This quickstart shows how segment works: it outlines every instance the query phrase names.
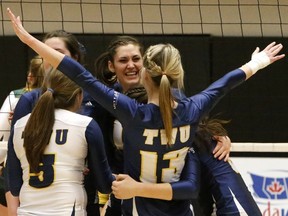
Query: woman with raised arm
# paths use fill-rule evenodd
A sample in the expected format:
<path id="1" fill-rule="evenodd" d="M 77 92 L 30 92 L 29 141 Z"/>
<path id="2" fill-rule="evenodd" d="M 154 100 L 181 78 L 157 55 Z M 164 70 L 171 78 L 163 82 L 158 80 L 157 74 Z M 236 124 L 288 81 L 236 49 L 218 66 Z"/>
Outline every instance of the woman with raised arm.
<path id="1" fill-rule="evenodd" d="M 94 187 L 103 193 L 107 193 L 111 192 L 111 186 L 114 179 L 106 158 L 104 142 L 101 130 L 96 122 L 90 117 L 82 115 L 76 113 L 82 104 L 83 92 L 81 88 L 63 74 L 56 70 L 52 70 L 45 78 L 47 90 L 42 94 L 31 113 L 18 120 L 13 127 L 8 144 L 7 170 L 9 182 L 9 188 L 14 197 L 19 197 L 19 206 L 17 210 L 17 215 L 82 215 L 86 215 L 87 196 L 83 185 L 84 179 L 83 170 L 88 159 L 88 167 L 94 180 Z"/>
<path id="2" fill-rule="evenodd" d="M 249 62 L 237 69 L 228 73 L 197 95 L 176 102 L 171 93 L 171 88 L 175 86 L 182 88 L 184 75 L 180 55 L 177 49 L 169 44 L 160 44 L 149 47 L 144 56 L 143 63 L 143 68 L 140 73 L 141 81 L 147 92 L 148 104 L 141 104 L 130 98 L 104 85 L 90 74 L 83 66 L 66 56 L 49 47 L 29 34 L 23 27 L 20 20 L 8 8 L 8 13 L 13 24 L 14 31 L 21 40 L 40 55 L 54 67 L 58 69 L 78 84 L 85 90 L 99 103 L 115 116 L 123 126 L 124 162 L 124 171 L 137 181 L 153 183 L 162 183 L 170 189 L 170 193 L 156 193 L 152 190 L 143 196 L 157 199 L 150 199 L 139 197 L 123 201 L 124 215 L 136 214 L 141 215 L 192 215 L 190 207 L 184 200 L 189 199 L 190 189 L 186 184 L 174 186 L 179 180 L 185 163 L 186 156 L 192 144 L 197 126 L 201 120 L 225 94 L 252 76 L 259 70 L 285 56 L 278 54 L 282 48 L 281 44 L 270 43 L 260 54 L 258 48 Z M 164 199 L 172 201 L 164 201 L 159 199 Z"/>
<path id="3" fill-rule="evenodd" d="M 84 46 L 77 40 L 76 36 L 66 31 L 62 30 L 54 30 L 45 34 L 42 40 L 43 42 L 52 48 L 74 59 L 81 64 L 85 66 L 85 58 L 86 50 Z M 36 103 L 43 92 L 45 92 L 47 87 L 44 84 L 43 86 L 39 85 L 39 87 L 29 92 L 23 94 L 16 105 L 11 123 L 11 128 L 15 124 L 17 120 L 30 113 L 31 113 Z M 102 125 L 106 120 L 105 116 L 110 114 L 99 105 L 84 91 L 82 105 L 78 113 L 91 117 L 98 123 L 102 131 Z M 99 210 L 98 203 L 94 201 L 98 199 L 94 198 L 97 194 L 96 190 L 93 186 L 92 182 L 94 181 L 89 173 L 85 172 L 85 178 L 84 183 L 87 190 L 87 194 L 88 198 L 87 203 L 87 216 L 95 216 L 100 215 Z M 11 216 L 16 214 L 14 205 L 13 201 L 13 197 L 9 191 L 9 185 L 6 185 L 6 196 L 8 208 Z M 52 69 L 50 64 L 45 61 L 41 57 L 41 62 L 44 69 L 44 75 Z M 104 137 L 104 141 L 106 144 L 105 135 Z M 19 204 L 16 202 L 17 206 Z"/>
<path id="4" fill-rule="evenodd" d="M 140 103 L 147 103 L 147 93 L 144 87 L 140 83 L 140 71 L 143 66 L 143 60 L 144 48 L 138 39 L 132 36 L 124 35 L 114 37 L 111 41 L 104 52 L 95 60 L 95 74 L 96 78 L 106 85 L 136 100 Z M 112 118 L 112 119 L 106 128 L 101 127 L 103 134 L 110 134 L 109 140 L 112 142 L 105 142 L 111 145 L 110 149 L 114 149 L 114 154 L 110 154 L 110 156 L 114 156 L 109 161 L 111 162 L 110 166 L 115 174 L 123 173 L 123 153 L 122 128 L 120 122 L 116 119 Z M 216 146 L 213 150 L 214 157 L 220 160 L 224 159 L 226 161 L 229 156 L 229 152 L 231 145 L 227 136 L 218 136 L 214 138 L 218 141 Z M 113 194 L 110 194 L 106 207 L 102 212 L 105 211 L 105 216 L 122 216 L 121 207 L 121 200 L 115 198 Z M 185 97 L 183 93 L 176 89 L 172 94 L 179 100 Z M 99 196 L 99 202 L 104 204 L 107 199 L 103 199 L 104 195 Z M 197 216 L 197 209 L 193 202 L 194 215 L 195 213 Z M 207 185 L 206 182 L 201 181 L 201 185 L 203 184 Z M 195 155 L 191 153 L 191 160 Z M 109 122 L 107 118 L 106 122 Z M 203 170 L 204 173 L 207 170 Z M 104 130 L 109 131 L 108 133 Z"/>

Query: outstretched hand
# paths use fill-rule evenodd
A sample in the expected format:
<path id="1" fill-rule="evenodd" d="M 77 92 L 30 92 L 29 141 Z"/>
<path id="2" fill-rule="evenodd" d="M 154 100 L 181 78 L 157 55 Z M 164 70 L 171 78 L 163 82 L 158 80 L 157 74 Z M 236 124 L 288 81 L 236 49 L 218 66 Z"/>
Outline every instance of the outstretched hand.
<path id="1" fill-rule="evenodd" d="M 28 41 L 34 38 L 24 29 L 24 28 L 22 24 L 19 16 L 16 17 L 10 9 L 11 8 L 7 8 L 7 12 L 12 24 L 14 31 L 18 37 L 23 43 L 27 44 L 30 42 Z"/>
<path id="2" fill-rule="evenodd" d="M 285 55 L 286 54 L 277 55 L 281 50 L 283 47 L 283 45 L 281 44 L 276 44 L 276 42 L 272 42 L 267 46 L 266 47 L 264 50 L 259 53 L 260 50 L 258 46 L 255 51 L 252 54 L 252 59 L 256 57 L 258 53 L 260 54 L 262 52 L 266 54 L 270 61 L 269 62 L 270 64 L 273 63 L 278 60 L 283 58 Z"/>
<path id="3" fill-rule="evenodd" d="M 281 59 L 285 57 L 285 54 L 282 54 L 278 55 L 278 54 L 282 49 L 283 48 L 282 44 L 276 44 L 276 42 L 272 42 L 263 50 L 260 52 L 259 53 L 260 50 L 258 46 L 252 54 L 251 60 L 246 64 L 251 71 L 253 76 L 258 70 L 259 70 L 275 62 L 276 61 Z M 249 78 L 251 75 L 247 77 Z"/>
<path id="4" fill-rule="evenodd" d="M 8 8 L 7 7 L 7 12 L 12 24 L 14 30 L 16 34 L 20 40 L 31 48 L 48 62 L 52 67 L 57 68 L 58 66 L 65 56 L 64 54 L 50 47 L 36 38 L 29 34 L 23 27 L 19 16 L 17 17 L 14 15 L 12 11 Z"/>

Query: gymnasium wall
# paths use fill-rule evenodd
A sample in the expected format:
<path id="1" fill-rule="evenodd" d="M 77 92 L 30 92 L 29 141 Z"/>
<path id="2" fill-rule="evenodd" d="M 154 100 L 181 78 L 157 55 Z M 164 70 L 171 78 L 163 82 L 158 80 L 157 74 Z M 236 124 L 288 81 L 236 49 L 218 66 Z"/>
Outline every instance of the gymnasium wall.
<path id="1" fill-rule="evenodd" d="M 287 59 L 284 59 L 259 72 L 258 74 L 223 98 L 220 102 L 213 110 L 211 114 L 232 121 L 227 126 L 231 139 L 235 142 L 288 142 L 288 136 L 286 124 L 288 117 L 286 111 L 288 103 L 288 99 L 286 87 L 288 82 L 287 65 Z M 262 50 L 270 41 L 275 41 L 284 45 L 284 53 L 286 52 L 288 45 L 285 38 L 241 37 L 212 37 L 208 35 L 135 35 L 143 44 L 146 48 L 150 45 L 158 43 L 170 43 L 179 49 L 182 55 L 183 66 L 185 71 L 185 91 L 187 95 L 191 95 L 202 90 L 212 82 L 231 70 L 235 69 L 250 60 L 250 55 L 258 45 Z M 0 61 L 1 67 L 0 90 L 0 100 L 2 104 L 5 98 L 11 90 L 24 86 L 29 59 L 35 54 L 31 49 L 24 45 L 14 36 L 2 36 L 0 39 L 0 50 L 1 56 Z M 87 52 L 86 61 L 88 70 L 92 71 L 95 58 L 104 51 L 108 44 L 115 35 L 91 34 L 84 35 L 76 34 L 77 38 L 86 48 Z M 35 35 L 40 38 L 43 35 Z"/>

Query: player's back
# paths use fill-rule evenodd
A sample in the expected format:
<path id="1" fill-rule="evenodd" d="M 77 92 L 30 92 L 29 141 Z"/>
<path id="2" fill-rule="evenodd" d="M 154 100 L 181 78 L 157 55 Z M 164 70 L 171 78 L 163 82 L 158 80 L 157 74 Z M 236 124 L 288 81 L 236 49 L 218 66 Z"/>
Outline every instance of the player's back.
<path id="1" fill-rule="evenodd" d="M 19 196 L 21 205 L 18 210 L 18 214 L 23 214 L 24 216 L 26 211 L 38 215 L 71 215 L 74 211 L 76 215 L 85 215 L 86 201 L 86 194 L 83 185 L 83 172 L 88 148 L 85 133 L 87 125 L 91 122 L 91 118 L 74 113 L 66 110 L 58 109 L 55 113 L 55 121 L 49 144 L 45 150 L 42 162 L 39 167 L 39 173 L 30 173 L 28 163 L 23 146 L 23 139 L 20 139 L 29 115 L 21 119 L 15 124 L 14 140 L 14 147 L 16 154 L 20 161 L 23 172 L 23 183 Z"/>

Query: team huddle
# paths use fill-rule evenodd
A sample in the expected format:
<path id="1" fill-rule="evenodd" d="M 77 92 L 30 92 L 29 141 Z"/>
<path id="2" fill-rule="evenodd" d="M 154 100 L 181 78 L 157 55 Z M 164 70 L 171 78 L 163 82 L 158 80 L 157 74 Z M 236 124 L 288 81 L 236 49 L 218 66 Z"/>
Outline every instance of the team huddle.
<path id="1" fill-rule="evenodd" d="M 62 215 L 101 215 L 112 216 L 131 215 L 178 216 L 217 215 L 262 215 L 239 173 L 233 169 L 229 156 L 231 142 L 224 127 L 225 121 L 218 119 L 208 119 L 209 113 L 224 96 L 255 74 L 259 70 L 284 57 L 280 52 L 283 45 L 273 42 L 261 51 L 257 47 L 248 63 L 226 74 L 201 92 L 192 96 L 186 96 L 183 92 L 184 73 L 179 52 L 172 44 L 155 44 L 144 51 L 143 47 L 136 38 L 128 36 L 118 36 L 111 42 L 106 51 L 96 59 L 95 73 L 91 73 L 83 66 L 82 55 L 77 39 L 72 35 L 64 31 L 50 32 L 40 41 L 28 33 L 23 27 L 19 17 L 15 17 L 11 10 L 7 9 L 14 30 L 19 39 L 35 51 L 43 60 L 41 68 L 44 78 L 42 86 L 23 92 L 14 110 L 8 144 L 8 152 L 4 170 L 6 199 L 8 211 L 12 215 Z M 53 203 L 46 201 L 53 196 Z"/>

